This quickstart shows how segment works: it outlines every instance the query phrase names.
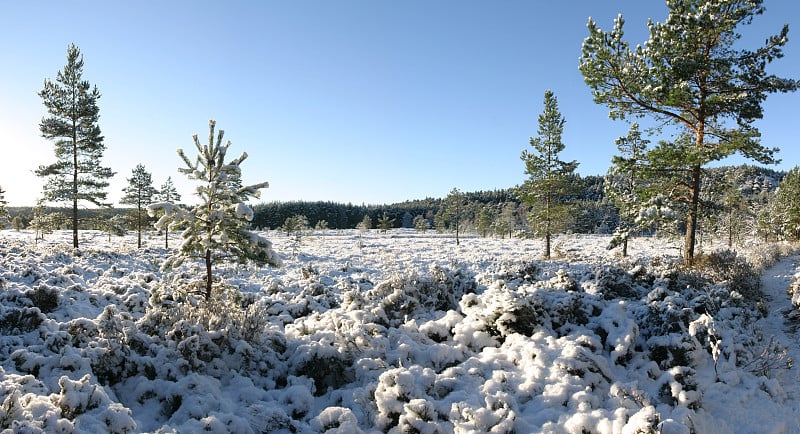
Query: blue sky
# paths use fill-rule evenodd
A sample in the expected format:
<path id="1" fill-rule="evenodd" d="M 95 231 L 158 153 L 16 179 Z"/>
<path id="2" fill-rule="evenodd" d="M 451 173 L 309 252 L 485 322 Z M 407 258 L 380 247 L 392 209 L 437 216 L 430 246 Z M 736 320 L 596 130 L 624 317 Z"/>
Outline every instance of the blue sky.
<path id="1" fill-rule="evenodd" d="M 68 2 L 4 2 L 0 34 L 5 60 L 0 72 L 0 116 L 4 162 L 0 164 L 0 184 L 10 205 L 32 205 L 41 195 L 42 180 L 33 175 L 34 168 L 54 161 L 52 144 L 39 136 L 38 124 L 46 112 L 36 92 L 64 66 L 68 44 L 76 43 L 85 57 L 84 77 L 100 89 L 100 124 L 107 148 L 103 162 L 117 172 L 108 193 L 116 205 L 135 164 L 143 163 L 158 186 L 170 175 L 188 203 L 194 186 L 176 171 L 181 162 L 174 151 L 181 146 L 194 156 L 191 134 L 207 137 L 207 119 L 215 119 L 232 143 L 231 154 L 247 151 L 250 157 L 242 166 L 246 183 L 268 181 L 271 187 L 262 191 L 262 201 L 315 200 L 375 204 L 446 195 L 453 187 L 468 191 L 508 188 L 526 179 L 520 153 L 537 130 L 545 89 L 553 89 L 566 120 L 563 159 L 578 160 L 581 175 L 604 174 L 616 149 L 613 140 L 627 132 L 627 123 L 609 121 L 605 107 L 595 105 L 577 67 L 589 15 L 607 30 L 619 12 L 625 17 L 627 39 L 635 44 L 645 41 L 647 18 L 662 22 L 667 13 L 663 1 L 430 1 L 158 1 L 114 2 L 77 0 Z M 742 30 L 744 43 L 758 44 L 788 22 L 790 30 L 786 57 L 772 64 L 770 72 L 800 79 L 800 1 L 766 1 L 767 12 Z M 770 95 L 765 105 L 765 118 L 757 123 L 765 145 L 781 147 L 782 170 L 800 162 L 797 111 L 800 94 Z"/>

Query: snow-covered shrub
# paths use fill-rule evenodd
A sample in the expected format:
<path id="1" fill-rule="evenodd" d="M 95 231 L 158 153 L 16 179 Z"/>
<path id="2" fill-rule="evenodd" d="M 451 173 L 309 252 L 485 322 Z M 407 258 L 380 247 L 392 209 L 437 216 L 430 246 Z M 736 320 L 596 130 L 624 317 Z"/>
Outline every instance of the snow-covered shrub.
<path id="1" fill-rule="evenodd" d="M 352 383 L 355 379 L 355 373 L 352 356 L 338 350 L 333 346 L 326 343 L 314 342 L 310 342 L 299 346 L 289 360 L 292 367 L 292 371 L 295 375 L 308 377 L 314 380 L 314 396 L 322 396 L 331 389 L 338 389 L 347 384 Z"/>
<path id="2" fill-rule="evenodd" d="M 753 303 L 761 299 L 763 295 L 760 290 L 760 275 L 752 264 L 732 250 L 723 250 L 695 256 L 694 267 L 700 271 L 705 278 L 714 283 L 726 283 L 731 290 L 742 294 L 746 302 Z"/>
<path id="3" fill-rule="evenodd" d="M 358 426 L 358 421 L 351 409 L 340 407 L 329 407 L 325 409 L 311 421 L 310 426 L 314 433 L 325 434 L 360 434 L 364 432 Z"/>
<path id="4" fill-rule="evenodd" d="M 5 335 L 13 335 L 29 333 L 37 329 L 46 319 L 46 318 L 38 308 L 13 308 L 6 311 L 0 319 L 0 334 Z"/>
<path id="5" fill-rule="evenodd" d="M 380 283 L 366 293 L 366 297 L 373 300 L 377 300 L 380 306 L 378 314 L 388 325 L 399 325 L 407 319 L 414 318 L 419 315 L 427 315 L 436 311 L 445 311 L 458 308 L 462 295 L 475 291 L 477 285 L 473 277 L 462 268 L 452 270 L 435 266 L 430 269 L 429 274 L 409 273 L 393 275 L 389 280 Z"/>
<path id="6" fill-rule="evenodd" d="M 31 301 L 34 307 L 38 307 L 41 312 L 46 314 L 54 311 L 58 308 L 60 301 L 59 293 L 57 288 L 52 287 L 45 285 L 37 285 L 33 290 L 29 290 L 25 294 Z"/>

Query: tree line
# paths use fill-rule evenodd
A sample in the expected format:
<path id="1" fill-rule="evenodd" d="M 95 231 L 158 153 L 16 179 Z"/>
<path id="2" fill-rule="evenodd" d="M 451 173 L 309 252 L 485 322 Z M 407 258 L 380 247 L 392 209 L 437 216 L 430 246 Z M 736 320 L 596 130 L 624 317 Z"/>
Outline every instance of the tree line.
<path id="1" fill-rule="evenodd" d="M 790 198 L 797 171 L 787 173 L 779 193 L 757 205 L 741 190 L 742 176 L 733 172 L 716 179 L 708 166 L 735 154 L 764 165 L 777 164 L 777 148 L 764 145 L 754 122 L 763 117 L 762 104 L 769 94 L 797 91 L 799 81 L 769 74 L 766 67 L 783 56 L 783 48 L 788 41 L 788 24 L 753 50 L 739 47 L 740 30 L 764 12 L 763 1 L 735 2 L 728 0 L 678 0 L 669 2 L 666 21 L 648 23 L 649 40 L 632 46 L 624 37 L 624 20 L 620 14 L 610 30 L 603 30 L 590 18 L 587 25 L 588 35 L 583 42 L 578 67 L 597 104 L 608 107 L 610 119 L 628 122 L 628 132 L 616 141 L 618 152 L 607 175 L 593 183 L 575 174 L 579 162 L 559 159 L 566 145 L 561 138 L 567 124 L 552 90 L 544 92 L 544 108 L 538 118 L 538 133 L 530 138 L 530 147 L 520 152 L 526 179 L 502 200 L 483 203 L 454 188 L 448 196 L 427 206 L 411 203 L 395 207 L 292 203 L 260 205 L 252 216 L 255 227 L 274 228 L 286 224 L 287 219 L 302 215 L 311 224 L 335 228 L 372 225 L 414 227 L 418 229 L 455 230 L 456 236 L 470 225 L 481 234 L 522 232 L 545 239 L 544 257 L 550 257 L 550 239 L 556 233 L 614 230 L 614 245 L 624 249 L 631 234 L 660 231 L 684 236 L 683 259 L 689 265 L 693 264 L 696 247 L 711 227 L 726 227 L 731 244 L 747 215 L 755 219 L 748 230 L 766 238 L 795 238 L 800 232 Z M 79 202 L 106 207 L 108 181 L 115 173 L 101 163 L 105 145 L 99 126 L 98 89 L 83 79 L 83 56 L 74 44 L 67 49 L 67 64 L 39 93 L 48 114 L 39 125 L 42 136 L 54 143 L 56 162 L 40 166 L 35 173 L 46 180 L 41 203 L 70 203 L 66 216 L 73 233 L 73 247 L 78 248 Z M 136 166 L 123 203 L 136 205 L 136 224 L 140 235 L 146 218 L 143 208 L 148 202 L 161 200 L 164 215 L 170 214 L 173 199 L 156 198 L 160 190 L 145 189 L 149 175 L 142 166 Z M 182 150 L 178 153 L 188 167 L 178 170 L 194 179 L 199 176 Z M 639 130 L 638 118 L 651 119 L 657 128 Z M 50 216 L 36 211 L 30 221 L 45 224 Z M 662 136 L 666 129 L 668 136 L 652 145 L 648 136 Z M 205 162 L 216 161 L 214 155 L 204 155 Z M 222 145 L 207 149 L 222 150 Z"/>

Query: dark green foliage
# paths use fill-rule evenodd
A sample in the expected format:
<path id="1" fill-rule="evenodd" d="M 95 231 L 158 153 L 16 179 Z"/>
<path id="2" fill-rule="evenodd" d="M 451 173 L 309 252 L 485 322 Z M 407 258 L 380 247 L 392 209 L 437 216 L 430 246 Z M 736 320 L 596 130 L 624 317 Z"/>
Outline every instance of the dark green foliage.
<path id="1" fill-rule="evenodd" d="M 44 189 L 44 198 L 49 202 L 64 202 L 72 204 L 71 214 L 73 235 L 73 247 L 78 248 L 78 203 L 84 200 L 98 206 L 108 206 L 105 202 L 107 195 L 105 191 L 109 184 L 107 180 L 113 176 L 114 172 L 100 164 L 105 147 L 98 123 L 99 117 L 99 108 L 96 101 L 100 98 L 100 93 L 96 87 L 91 87 L 89 82 L 82 79 L 83 71 L 83 58 L 78 48 L 74 45 L 70 45 L 67 52 L 67 65 L 57 73 L 56 81 L 45 80 L 44 88 L 39 94 L 50 116 L 42 119 L 40 130 L 44 138 L 54 141 L 57 162 L 44 166 L 40 166 L 36 171 L 37 175 L 48 179 Z"/>
<path id="2" fill-rule="evenodd" d="M 520 192 L 520 198 L 531 207 L 530 221 L 534 234 L 545 238 L 544 258 L 551 258 L 551 235 L 567 230 L 564 223 L 569 221 L 571 212 L 568 204 L 571 196 L 577 192 L 576 184 L 577 178 L 574 174 L 578 162 L 566 162 L 559 159 L 559 155 L 565 147 L 562 141 L 563 128 L 565 121 L 558 108 L 557 101 L 552 91 L 546 90 L 544 97 L 544 111 L 538 116 L 539 127 L 537 135 L 529 140 L 533 151 L 523 150 L 521 158 L 525 163 L 525 174 L 529 175 Z"/>
<path id="3" fill-rule="evenodd" d="M 690 265 L 694 259 L 701 190 L 702 167 L 736 153 L 764 164 L 774 164 L 777 149 L 764 147 L 752 122 L 763 117 L 762 103 L 770 93 L 795 91 L 798 85 L 797 81 L 767 74 L 766 65 L 783 56 L 783 46 L 787 43 L 788 25 L 755 50 L 741 49 L 736 44 L 741 35 L 736 30 L 764 12 L 761 0 L 742 2 L 727 0 L 668 0 L 669 15 L 664 23 L 649 23 L 650 39 L 632 49 L 624 37 L 622 16 L 616 19 L 612 31 L 602 31 L 591 18 L 588 23 L 589 36 L 584 40 L 580 68 L 586 83 L 593 90 L 594 102 L 608 106 L 611 119 L 625 119 L 629 117 L 650 116 L 658 124 L 674 126 L 677 139 L 663 142 L 646 153 L 647 165 L 671 179 L 672 199 L 686 204 L 686 231 L 684 259 Z"/>
<path id="4" fill-rule="evenodd" d="M 139 164 L 133 169 L 131 178 L 127 179 L 129 185 L 123 189 L 124 195 L 119 203 L 135 206 L 135 224 L 137 231 L 137 247 L 141 249 L 142 243 L 142 229 L 147 220 L 147 214 L 144 208 L 151 203 L 158 190 L 153 187 L 151 174 L 147 172 L 142 164 Z"/>

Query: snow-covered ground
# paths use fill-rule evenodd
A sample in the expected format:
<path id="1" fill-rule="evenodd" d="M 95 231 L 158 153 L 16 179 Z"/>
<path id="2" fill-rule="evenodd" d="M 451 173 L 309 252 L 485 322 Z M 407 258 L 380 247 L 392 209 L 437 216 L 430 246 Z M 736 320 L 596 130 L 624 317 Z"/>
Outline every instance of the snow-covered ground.
<path id="1" fill-rule="evenodd" d="M 572 235 L 557 238 L 554 260 L 540 261 L 542 244 L 539 240 L 465 238 L 458 247 L 451 236 L 396 230 L 387 234 L 332 231 L 305 236 L 293 255 L 293 241 L 276 232 L 266 234 L 285 258 L 282 269 L 223 266 L 217 270 L 228 286 L 214 306 L 206 307 L 180 289 L 201 274 L 189 267 L 164 273 L 158 268 L 167 254 L 161 236 L 148 237 L 145 249 L 135 250 L 135 235 L 120 238 L 82 231 L 82 249 L 73 253 L 68 232 L 53 234 L 34 246 L 32 232 L 0 231 L 0 430 L 31 432 L 257 432 L 584 433 L 800 433 L 800 387 L 797 366 L 787 367 L 788 359 L 800 360 L 799 340 L 786 316 L 793 309 L 786 291 L 800 258 L 791 256 L 774 264 L 776 247 L 753 247 L 744 255 L 763 270 L 762 293 L 744 261 L 721 253 L 722 262 L 710 259 L 702 274 L 677 268 L 678 244 L 667 240 L 633 239 L 625 260 L 605 249 L 609 237 Z"/>

